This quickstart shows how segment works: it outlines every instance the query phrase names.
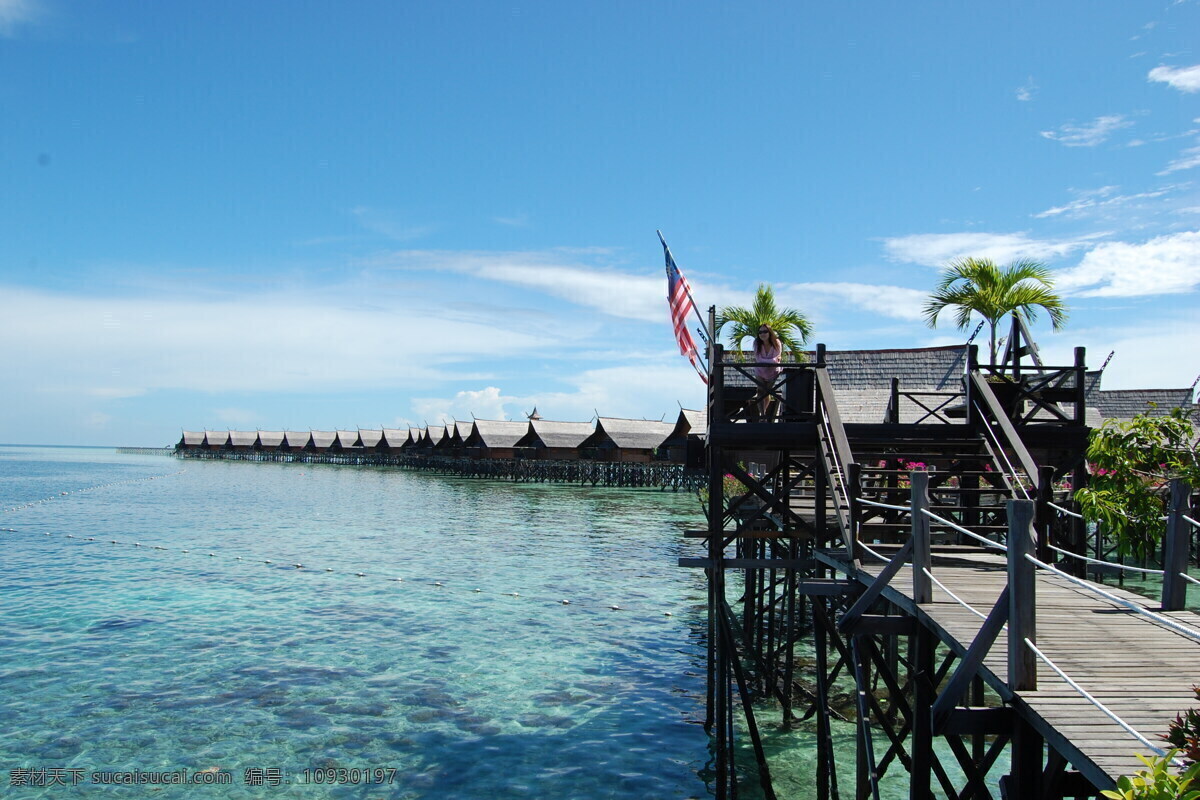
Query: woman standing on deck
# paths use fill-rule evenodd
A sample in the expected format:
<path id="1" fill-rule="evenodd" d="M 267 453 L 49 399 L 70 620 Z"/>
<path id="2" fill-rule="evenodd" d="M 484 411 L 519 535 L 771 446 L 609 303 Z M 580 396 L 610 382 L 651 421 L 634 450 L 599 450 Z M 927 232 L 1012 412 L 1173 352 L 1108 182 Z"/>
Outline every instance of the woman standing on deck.
<path id="1" fill-rule="evenodd" d="M 770 325 L 762 324 L 759 328 L 754 345 L 755 361 L 760 364 L 754 368 L 759 387 L 758 398 L 759 419 L 766 419 L 773 415 L 777 402 L 771 391 L 775 380 L 781 372 L 780 363 L 782 352 L 781 339 Z"/>

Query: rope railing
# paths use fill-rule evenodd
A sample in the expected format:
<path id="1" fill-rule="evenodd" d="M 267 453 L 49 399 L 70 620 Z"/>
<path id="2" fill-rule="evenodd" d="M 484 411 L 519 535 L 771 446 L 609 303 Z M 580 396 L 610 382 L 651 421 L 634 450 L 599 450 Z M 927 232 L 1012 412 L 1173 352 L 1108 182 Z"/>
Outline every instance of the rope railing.
<path id="1" fill-rule="evenodd" d="M 891 510 L 907 512 L 911 513 L 911 506 L 902 506 L 886 504 L 881 502 L 868 500 L 860 497 L 859 499 L 859 503 L 870 506 Z"/>
<path id="2" fill-rule="evenodd" d="M 1049 571 L 1083 588 L 1093 592 L 1115 603 L 1138 613 L 1184 636 L 1200 641 L 1200 631 L 1149 610 L 1137 604 L 1114 595 L 1102 589 L 1092 582 L 1077 578 L 1051 565 L 1041 561 L 1028 554 L 1024 557 L 1036 566 Z"/>
<path id="3" fill-rule="evenodd" d="M 1166 751 L 1159 747 L 1118 716 L 1071 678 L 1047 656 L 1029 639 L 1025 637 L 1024 642 L 1039 659 L 1048 666 L 1074 690 L 1143 744 L 1160 756 L 1166 755 Z"/>
<path id="4" fill-rule="evenodd" d="M 929 569 L 922 568 L 922 572 L 936 585 L 953 600 L 960 604 L 969 611 L 982 619 L 986 620 L 986 615 L 982 613 L 963 600 L 936 578 Z M 866 552 L 876 558 L 884 562 L 889 562 L 893 560 L 866 545 L 860 542 L 860 546 Z M 912 569 L 913 565 L 904 562 L 901 566 Z"/>
<path id="5" fill-rule="evenodd" d="M 1086 518 L 1083 515 L 1069 510 L 1058 505 L 1052 502 L 1047 503 L 1047 505 L 1052 508 L 1070 517 L 1082 520 Z"/>
<path id="6" fill-rule="evenodd" d="M 951 521 L 937 515 L 927 509 L 922 509 L 922 513 L 931 519 L 947 526 L 955 530 L 981 542 L 986 546 L 999 550 L 1003 552 L 1007 552 L 1007 546 L 992 541 L 961 526 Z"/>
<path id="7" fill-rule="evenodd" d="M 1049 545 L 1050 549 L 1062 554 L 1095 564 L 1114 567 L 1124 570 L 1141 573 L 1163 575 L 1165 570 L 1135 567 L 1088 557 L 1062 549 L 1053 545 Z"/>

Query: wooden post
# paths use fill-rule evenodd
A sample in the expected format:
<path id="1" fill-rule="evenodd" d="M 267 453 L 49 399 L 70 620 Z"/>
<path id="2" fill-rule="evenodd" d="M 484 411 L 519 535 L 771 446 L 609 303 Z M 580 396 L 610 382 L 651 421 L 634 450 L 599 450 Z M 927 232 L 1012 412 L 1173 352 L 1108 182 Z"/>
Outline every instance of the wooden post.
<path id="1" fill-rule="evenodd" d="M 848 514 L 849 518 L 848 522 L 853 552 L 848 554 L 855 564 L 856 569 L 861 567 L 862 553 L 860 546 L 860 530 L 859 526 L 860 512 L 860 505 L 859 501 L 861 481 L 861 465 L 853 462 L 846 466 L 846 479 L 848 484 L 845 488 L 849 503 Z"/>
<path id="2" fill-rule="evenodd" d="M 1035 566 L 1025 556 L 1034 554 L 1035 544 L 1033 528 L 1034 502 L 1026 500 L 1010 500 L 1007 505 L 1009 527 L 1007 544 L 1009 597 L 1010 607 L 1008 625 L 1008 685 L 1012 691 L 1037 690 L 1037 657 L 1025 643 L 1025 638 L 1036 644 L 1036 615 Z"/>
<path id="3" fill-rule="evenodd" d="M 1075 357 L 1076 382 L 1075 397 L 1075 424 L 1086 425 L 1086 347 L 1076 347 L 1074 351 Z"/>
<path id="4" fill-rule="evenodd" d="M 1187 571 L 1191 537 L 1190 523 L 1183 519 L 1183 515 L 1189 515 L 1191 487 L 1184 481 L 1177 478 L 1170 481 L 1170 507 L 1168 515 L 1163 557 L 1164 580 L 1162 590 L 1162 609 L 1170 611 L 1185 609 L 1187 581 L 1181 575 Z"/>
<path id="5" fill-rule="evenodd" d="M 916 604 L 927 604 L 932 602 L 932 582 L 927 570 L 931 570 L 930 518 L 922 511 L 928 508 L 930 502 L 928 493 L 929 473 L 924 471 L 912 471 L 910 475 L 911 495 L 911 534 L 913 541 L 912 567 L 913 577 L 913 599 Z"/>
<path id="6" fill-rule="evenodd" d="M 1036 556 L 1039 560 L 1049 563 L 1051 556 L 1050 543 L 1053 515 L 1050 505 L 1053 497 L 1053 482 L 1054 468 L 1044 465 L 1039 467 L 1037 479 L 1038 483 L 1036 494 L 1035 521 L 1036 535 Z"/>
<path id="7" fill-rule="evenodd" d="M 933 800 L 931 779 L 933 772 L 934 750 L 931 708 L 936 698 L 936 688 L 933 683 L 935 670 L 935 650 L 937 642 L 932 632 L 922 625 L 918 625 L 914 638 L 914 684 L 912 738 L 912 757 L 910 775 L 910 800 Z"/>
<path id="8" fill-rule="evenodd" d="M 821 367 L 825 366 L 826 348 L 825 344 L 819 342 L 816 347 L 816 364 L 813 366 Z"/>
<path id="9" fill-rule="evenodd" d="M 978 370 L 978 345 L 969 345 L 967 356 L 967 376 L 964 380 L 964 397 L 966 405 L 968 429 L 973 432 L 977 432 L 981 424 L 979 412 L 975 405 L 970 375 Z"/>
<path id="10" fill-rule="evenodd" d="M 723 365 L 724 346 L 714 342 L 711 347 L 712 357 L 710 364 L 710 382 L 711 408 L 708 419 L 710 427 L 713 422 L 727 422 L 724 398 L 724 387 L 725 371 Z"/>
<path id="11" fill-rule="evenodd" d="M 899 378 L 893 377 L 891 380 L 891 386 L 889 410 L 890 411 L 888 422 L 895 424 L 900 423 L 899 394 Z"/>

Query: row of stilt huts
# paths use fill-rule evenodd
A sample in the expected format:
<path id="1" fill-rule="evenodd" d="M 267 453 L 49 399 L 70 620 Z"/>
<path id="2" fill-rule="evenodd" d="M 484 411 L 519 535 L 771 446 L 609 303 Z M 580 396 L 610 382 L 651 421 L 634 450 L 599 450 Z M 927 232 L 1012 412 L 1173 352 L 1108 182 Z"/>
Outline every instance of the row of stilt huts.
<path id="1" fill-rule="evenodd" d="M 674 422 L 600 417 L 587 423 L 542 420 L 535 409 L 525 421 L 475 419 L 421 427 L 317 431 L 184 431 L 174 450 L 180 457 L 367 465 L 393 465 L 471 476 L 626 486 L 653 486 L 679 488 L 701 481 L 707 420 L 704 412 L 682 408 Z"/>

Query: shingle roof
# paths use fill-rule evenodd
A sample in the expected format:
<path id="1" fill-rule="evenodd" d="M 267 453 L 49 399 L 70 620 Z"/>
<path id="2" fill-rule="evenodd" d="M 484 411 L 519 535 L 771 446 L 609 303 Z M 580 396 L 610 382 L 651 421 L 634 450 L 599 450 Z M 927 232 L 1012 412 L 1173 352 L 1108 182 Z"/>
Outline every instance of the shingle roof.
<path id="1" fill-rule="evenodd" d="M 338 446 L 342 448 L 350 448 L 354 447 L 359 435 L 357 431 L 352 431 L 338 430 L 336 433 L 336 441 Z"/>
<path id="2" fill-rule="evenodd" d="M 445 426 L 428 426 L 426 429 L 426 436 L 425 438 L 427 443 L 435 446 L 442 441 L 445 435 Z"/>
<path id="3" fill-rule="evenodd" d="M 311 431 L 312 442 L 315 447 L 319 449 L 327 449 L 333 444 L 337 436 L 336 432 L 316 431 Z"/>
<path id="4" fill-rule="evenodd" d="M 284 433 L 281 431 L 258 431 L 258 442 L 261 447 L 268 448 L 278 448 L 282 443 L 284 439 Z"/>
<path id="5" fill-rule="evenodd" d="M 481 445 L 490 448 L 510 448 L 515 446 L 517 442 L 521 440 L 529 430 L 530 423 L 526 421 L 499 421 L 481 420 L 475 419 L 469 444 L 475 446 Z"/>
<path id="6" fill-rule="evenodd" d="M 204 444 L 205 438 L 205 432 L 182 431 L 181 443 L 185 446 L 199 446 Z"/>
<path id="7" fill-rule="evenodd" d="M 674 439 L 683 439 L 689 436 L 697 436 L 703 438 L 707 436 L 707 410 L 701 410 L 681 409 L 669 438 Z"/>
<path id="8" fill-rule="evenodd" d="M 369 448 L 374 448 L 379 445 L 383 437 L 383 430 L 361 430 L 360 428 L 358 438 L 355 444 L 362 447 Z"/>
<path id="9" fill-rule="evenodd" d="M 222 447 L 229 443 L 229 431 L 205 431 L 205 444 L 210 447 Z"/>
<path id="10" fill-rule="evenodd" d="M 961 381 L 966 365 L 966 344 L 942 347 L 902 349 L 826 351 L 826 362 L 831 383 L 836 390 L 849 389 L 890 389 L 891 378 L 899 378 L 901 390 L 912 389 L 961 390 Z"/>
<path id="11" fill-rule="evenodd" d="M 1089 400 L 1089 404 L 1094 404 L 1104 418 L 1130 419 L 1139 414 L 1154 416 L 1165 416 L 1174 408 L 1194 409 L 1195 405 L 1191 401 L 1193 389 L 1189 388 L 1177 389 L 1113 390 L 1102 390 L 1093 393 Z"/>
<path id="12" fill-rule="evenodd" d="M 644 420 L 634 420 L 600 417 L 597 421 L 595 433 L 588 440 L 588 444 L 598 444 L 606 438 L 611 440 L 618 448 L 650 450 L 658 447 L 671 435 L 675 424 L 658 421 Z"/>
<path id="13" fill-rule="evenodd" d="M 543 447 L 554 448 L 578 448 L 595 430 L 593 423 L 589 422 L 568 422 L 550 421 L 539 418 L 530 420 L 528 433 L 518 442 L 522 446 L 536 446 L 540 443 Z"/>
<path id="14" fill-rule="evenodd" d="M 416 430 L 419 436 L 419 429 L 388 429 L 384 428 L 381 432 L 382 441 L 388 448 L 395 449 L 414 443 L 411 432 Z"/>
<path id="15" fill-rule="evenodd" d="M 302 449 L 308 446 L 312 438 L 310 431 L 299 432 L 295 431 L 287 431 L 284 436 L 287 447 L 291 449 Z"/>

